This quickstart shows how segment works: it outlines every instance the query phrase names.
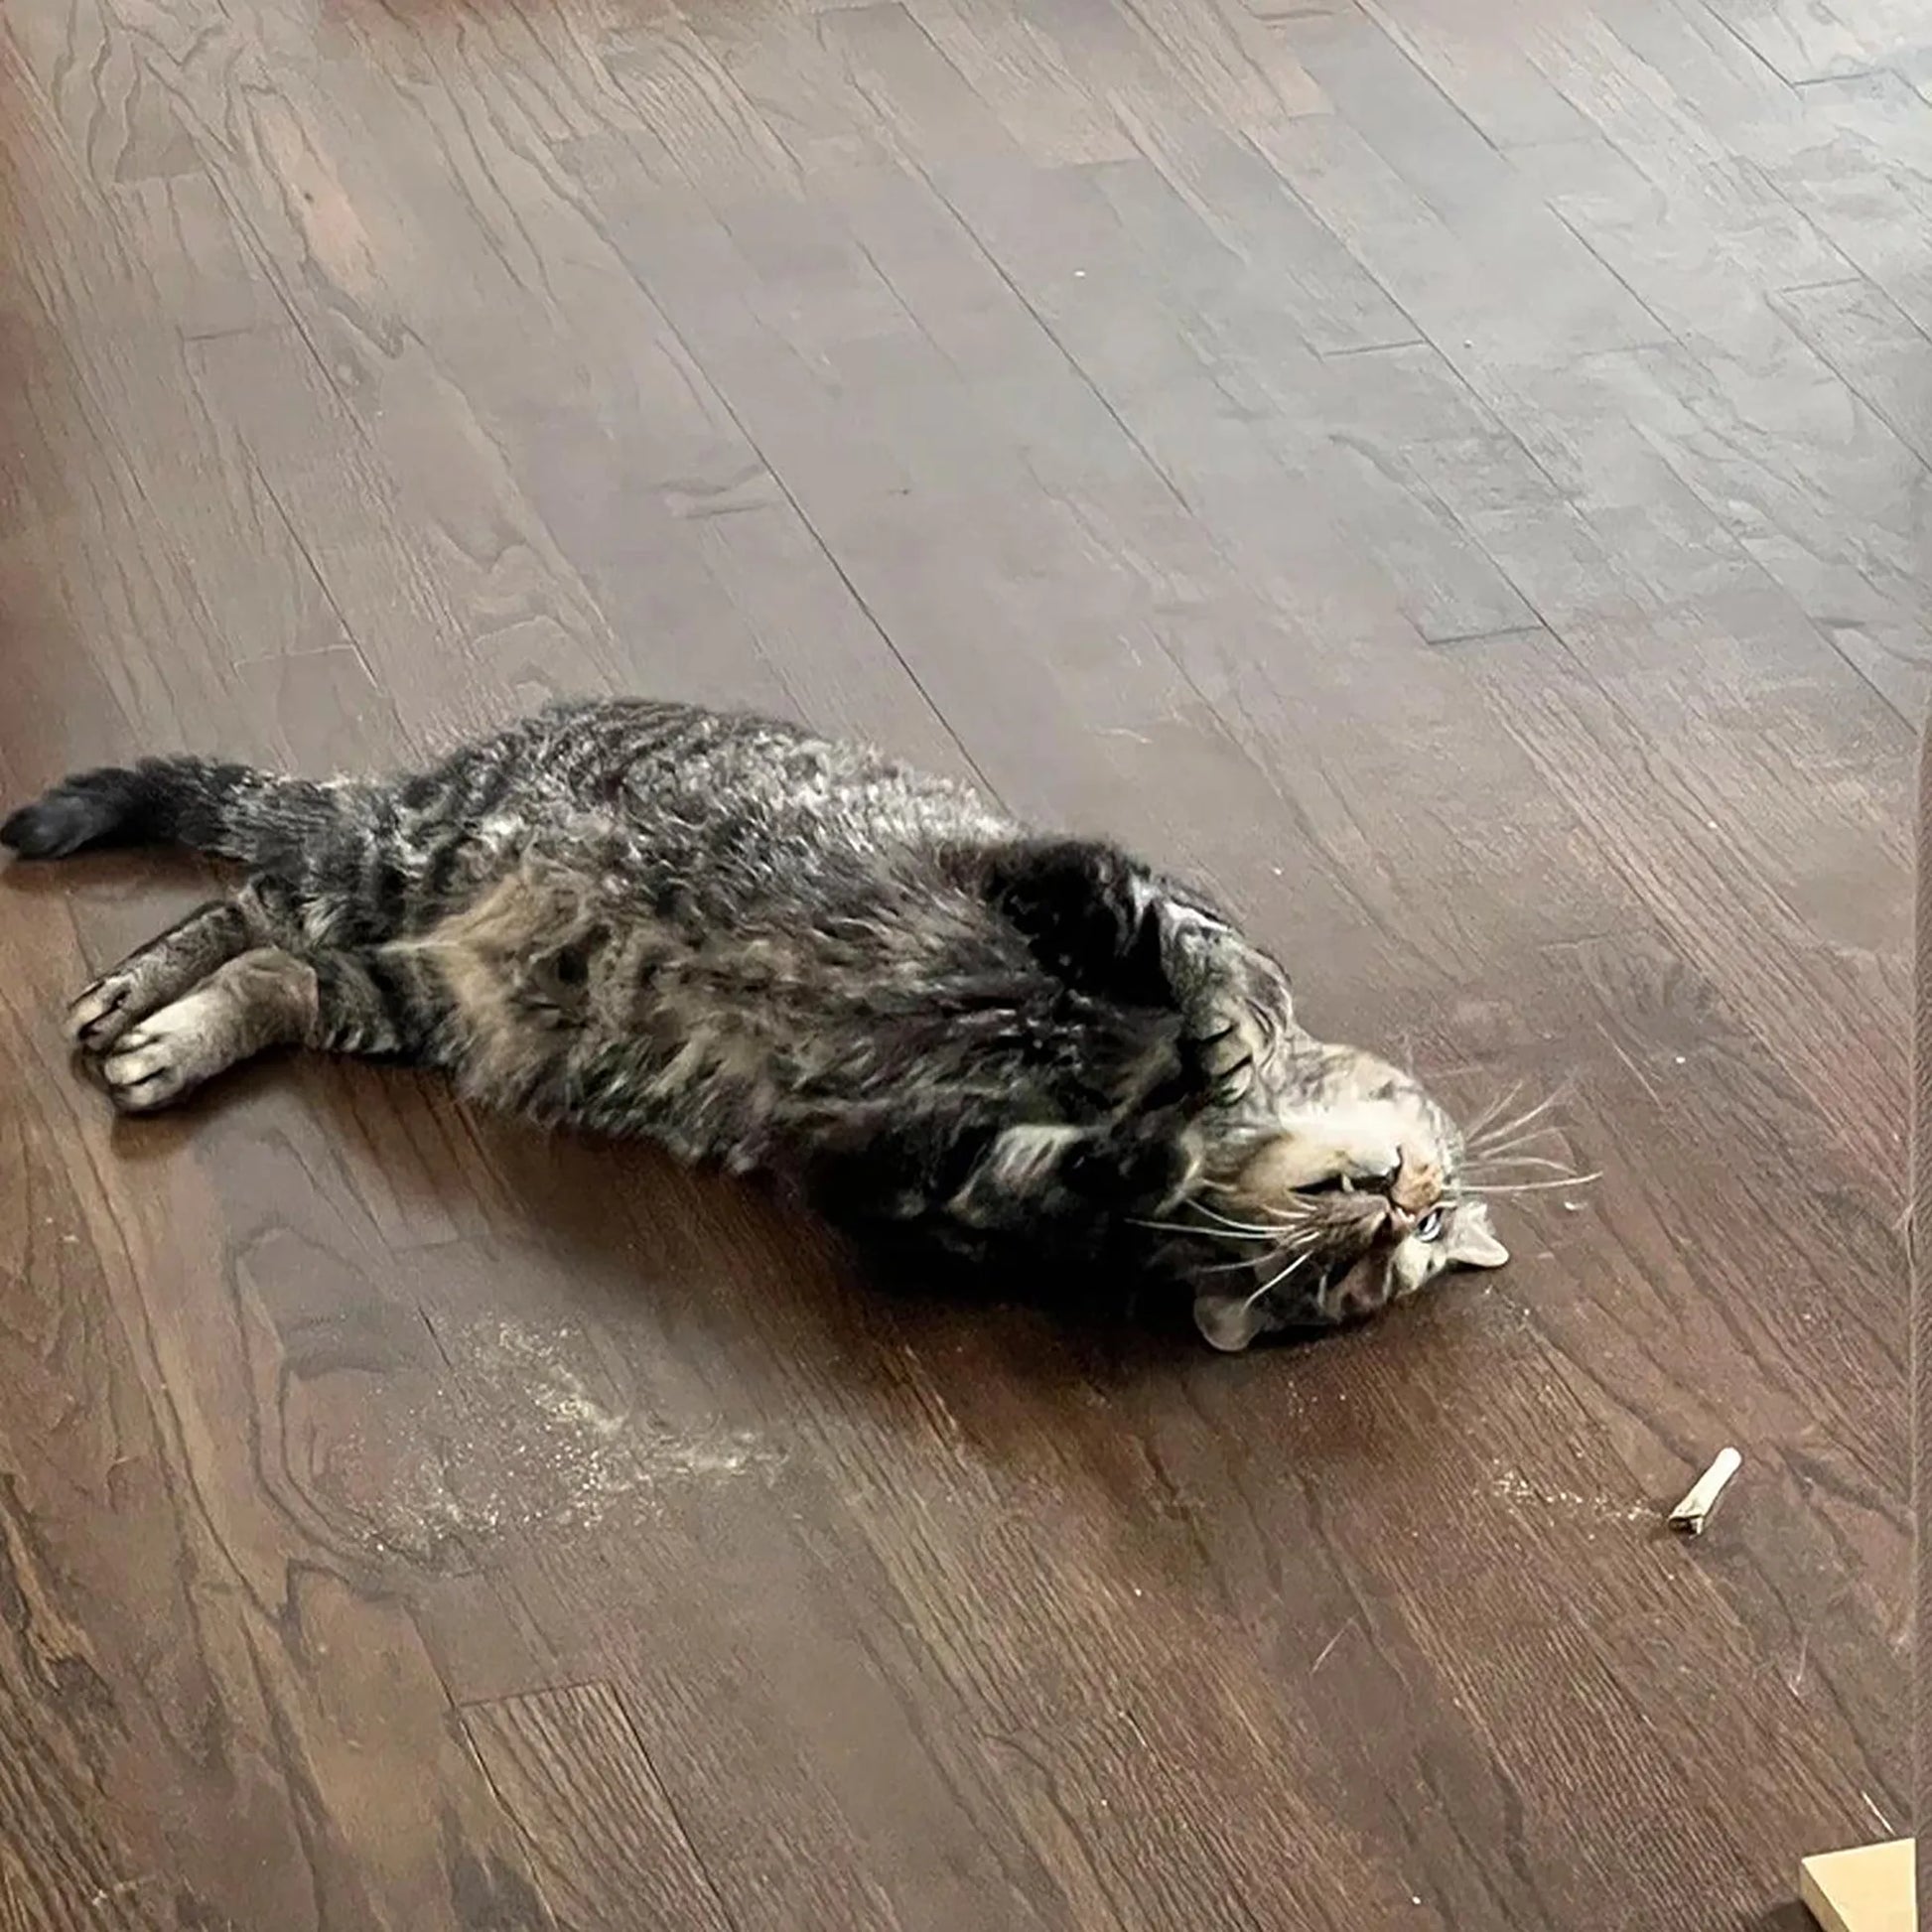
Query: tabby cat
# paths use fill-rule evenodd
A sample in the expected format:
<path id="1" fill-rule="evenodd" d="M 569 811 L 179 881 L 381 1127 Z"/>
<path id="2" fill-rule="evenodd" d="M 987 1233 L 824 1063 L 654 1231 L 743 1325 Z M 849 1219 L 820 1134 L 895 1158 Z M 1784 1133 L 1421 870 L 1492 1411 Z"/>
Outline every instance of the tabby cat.
<path id="1" fill-rule="evenodd" d="M 96 980 L 71 1005 L 69 1030 L 122 1111 L 161 1109 L 262 1048 L 287 1042 L 445 1067 L 470 1096 L 550 1122 L 652 1137 L 684 1157 L 790 1173 L 848 1230 L 908 1234 L 972 1254 L 1132 1263 L 1186 1292 L 1205 1339 L 1233 1351 L 1268 1331 L 1341 1323 L 1413 1294 L 1449 1267 L 1504 1264 L 1482 1200 L 1464 1189 L 1462 1136 L 1412 1076 L 1365 1053 L 1315 1040 L 1296 1024 L 1286 974 L 1205 900 L 1102 841 L 1029 833 L 963 787 L 784 724 L 649 701 L 561 702 L 411 776 L 316 781 L 186 756 L 73 775 L 0 824 L 0 841 L 26 859 L 56 859 L 88 847 L 170 842 L 240 863 L 247 878 Z"/>

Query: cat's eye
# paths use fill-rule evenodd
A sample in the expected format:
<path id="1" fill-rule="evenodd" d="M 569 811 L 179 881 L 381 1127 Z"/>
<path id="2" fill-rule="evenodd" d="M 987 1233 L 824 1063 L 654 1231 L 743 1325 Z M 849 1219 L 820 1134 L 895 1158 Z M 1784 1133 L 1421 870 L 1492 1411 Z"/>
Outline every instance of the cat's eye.
<path id="1" fill-rule="evenodd" d="M 1446 1217 L 1441 1207 L 1435 1207 L 1427 1211 L 1417 1223 L 1414 1232 L 1415 1238 L 1426 1243 L 1436 1241 L 1444 1230 Z"/>

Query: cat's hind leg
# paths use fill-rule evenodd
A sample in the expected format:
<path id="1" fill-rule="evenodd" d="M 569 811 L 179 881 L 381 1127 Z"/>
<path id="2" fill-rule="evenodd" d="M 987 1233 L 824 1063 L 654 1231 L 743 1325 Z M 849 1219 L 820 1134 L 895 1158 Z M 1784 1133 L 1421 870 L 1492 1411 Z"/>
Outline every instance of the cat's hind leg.
<path id="1" fill-rule="evenodd" d="M 317 1002 L 315 968 L 299 957 L 275 947 L 254 947 L 226 960 L 181 997 L 166 1003 L 120 1034 L 99 1062 L 100 1075 L 115 1106 L 125 1113 L 151 1112 L 172 1104 L 216 1074 L 270 1046 L 301 1042 L 313 1028 Z"/>
<path id="2" fill-rule="evenodd" d="M 107 1052 L 132 1027 L 189 993 L 210 974 L 263 940 L 267 933 L 259 909 L 246 896 L 208 901 L 133 952 L 86 987 L 69 1007 L 66 1023 L 69 1037 L 80 1049 L 97 1054 Z"/>
<path id="3" fill-rule="evenodd" d="M 116 1107 L 128 1113 L 147 1113 L 171 1105 L 224 1070 L 273 1046 L 304 1045 L 328 1051 L 417 1061 L 436 1059 L 444 1010 L 438 990 L 417 963 L 397 948 L 321 953 L 309 959 L 275 946 L 257 946 L 227 960 L 185 995 L 162 1007 L 121 1035 L 100 1062 L 100 1074 Z"/>

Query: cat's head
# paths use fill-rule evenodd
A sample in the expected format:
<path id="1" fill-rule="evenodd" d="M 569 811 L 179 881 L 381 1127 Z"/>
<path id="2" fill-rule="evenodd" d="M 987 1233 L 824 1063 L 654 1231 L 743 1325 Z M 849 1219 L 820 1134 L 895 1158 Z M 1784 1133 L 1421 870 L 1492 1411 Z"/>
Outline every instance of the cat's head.
<path id="1" fill-rule="evenodd" d="M 1464 1135 L 1413 1076 L 1367 1053 L 1305 1039 L 1286 1049 L 1237 1104 L 1206 1123 L 1202 1166 L 1169 1226 L 1185 1229 L 1181 1265 L 1194 1290 L 1193 1314 L 1200 1332 L 1214 1347 L 1236 1352 L 1270 1331 L 1333 1327 L 1360 1319 L 1415 1295 L 1451 1269 L 1499 1269 L 1510 1257 L 1491 1227 L 1488 1206 L 1470 1187 Z"/>

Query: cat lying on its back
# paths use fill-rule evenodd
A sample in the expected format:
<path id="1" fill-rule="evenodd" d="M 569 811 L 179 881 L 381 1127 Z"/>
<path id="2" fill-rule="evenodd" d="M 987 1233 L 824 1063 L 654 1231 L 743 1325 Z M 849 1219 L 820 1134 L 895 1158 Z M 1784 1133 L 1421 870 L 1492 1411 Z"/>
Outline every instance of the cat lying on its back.
<path id="1" fill-rule="evenodd" d="M 470 1095 L 550 1121 L 651 1136 L 685 1157 L 795 1173 L 842 1225 L 932 1236 L 948 1246 L 1134 1259 L 1192 1289 L 1195 1320 L 1210 1343 L 1236 1350 L 1270 1329 L 1347 1321 L 1416 1292 L 1448 1267 L 1503 1264 L 1483 1203 L 1461 1191 L 1461 1136 L 1411 1076 L 1365 1054 L 1314 1040 L 1295 1024 L 1287 976 L 1206 903 L 1104 843 L 1024 832 L 964 788 L 777 723 L 647 701 L 563 703 L 409 777 L 316 782 L 184 756 L 73 775 L 0 824 L 0 841 L 25 858 L 58 858 L 88 846 L 172 842 L 241 862 L 247 880 L 118 965 L 76 999 L 69 1023 L 122 1110 L 151 1111 L 268 1045 L 290 1042 L 444 1066 Z"/>

